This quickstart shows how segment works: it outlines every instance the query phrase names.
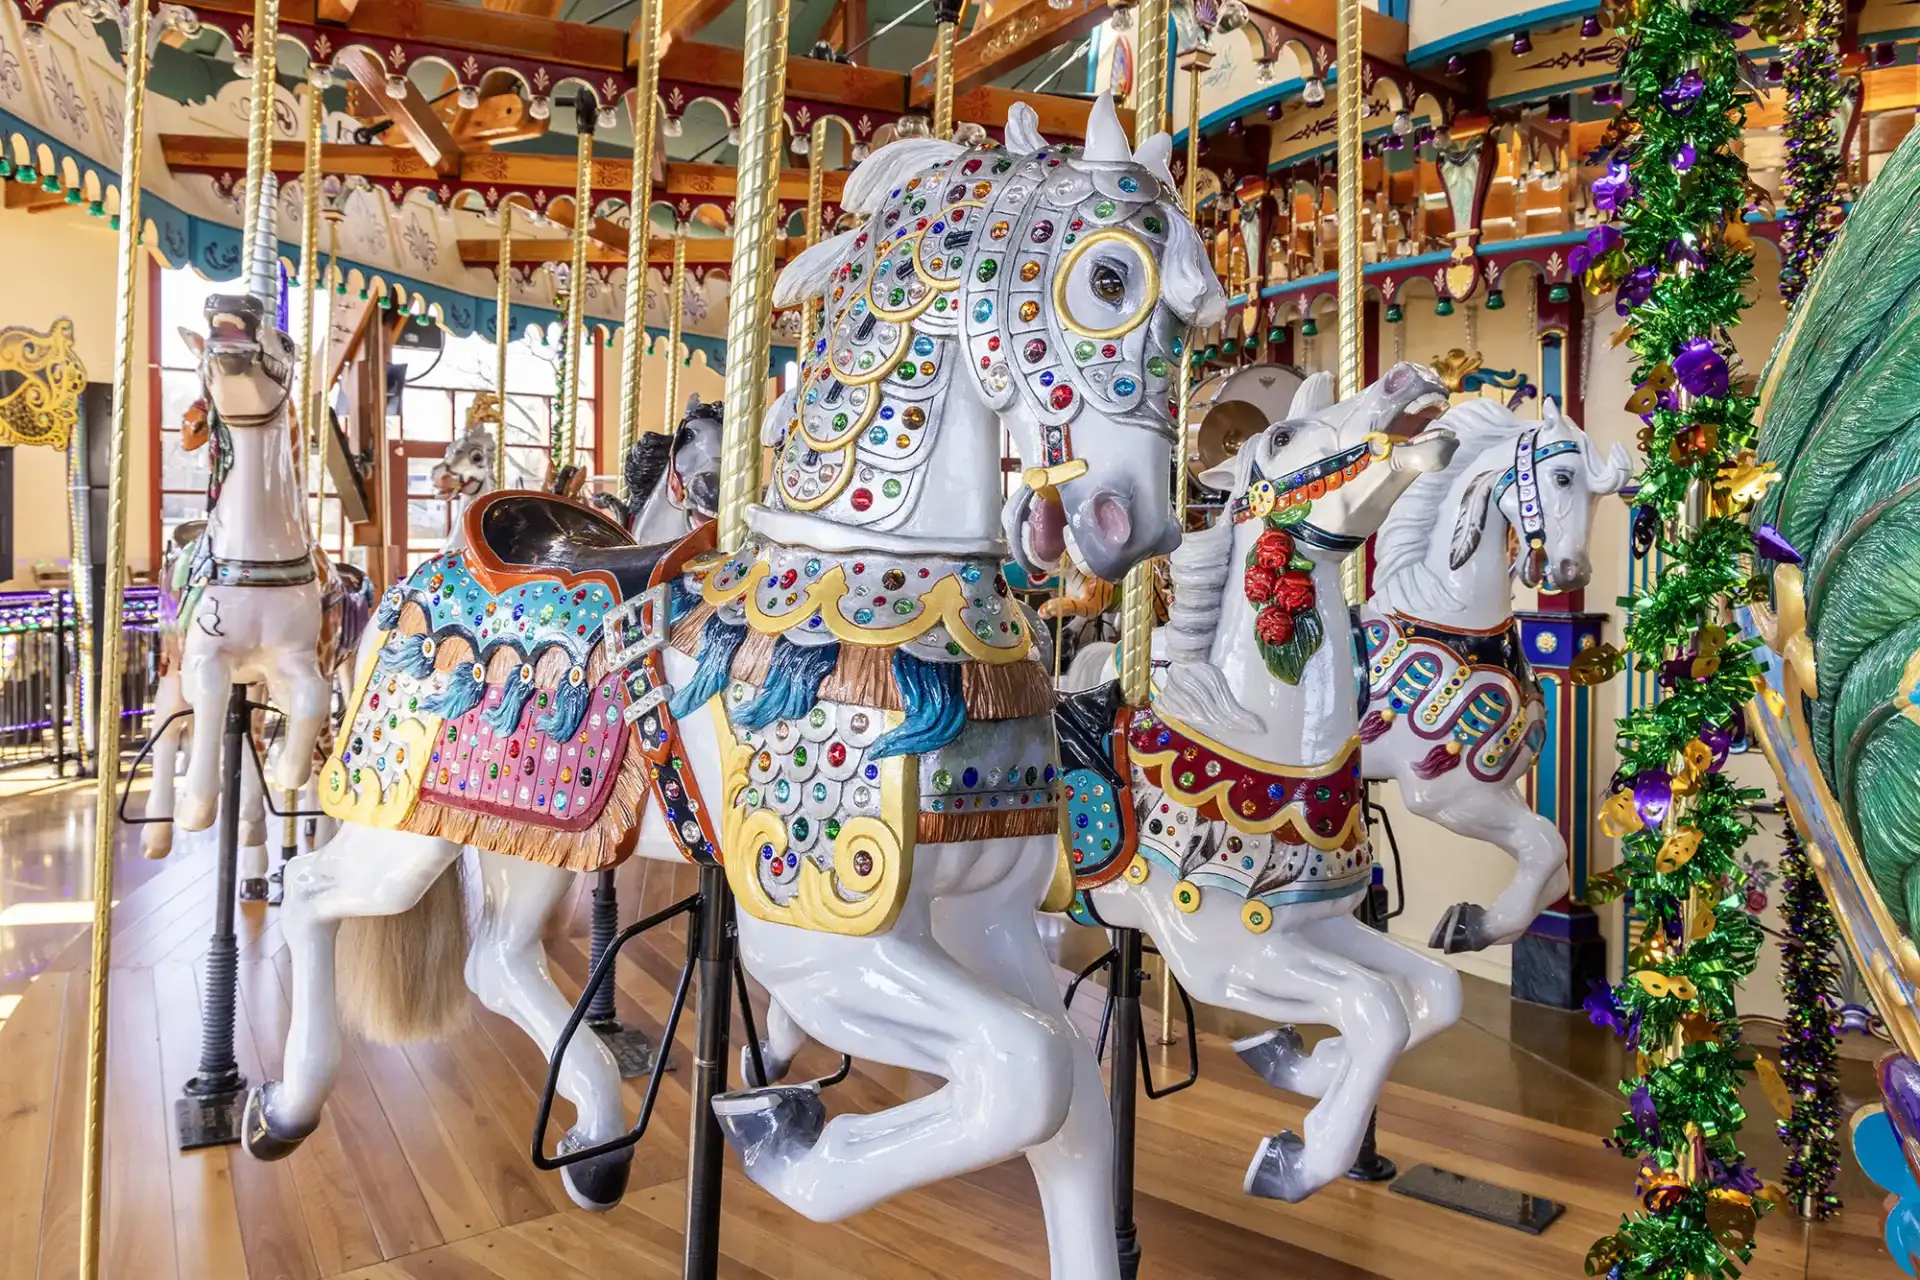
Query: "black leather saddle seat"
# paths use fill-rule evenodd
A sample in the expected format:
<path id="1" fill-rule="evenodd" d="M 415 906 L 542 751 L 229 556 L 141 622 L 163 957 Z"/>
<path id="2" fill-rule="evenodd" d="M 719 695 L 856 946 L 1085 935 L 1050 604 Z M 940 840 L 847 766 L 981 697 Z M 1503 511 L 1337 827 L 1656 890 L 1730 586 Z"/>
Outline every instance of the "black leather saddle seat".
<path id="1" fill-rule="evenodd" d="M 499 496 L 482 511 L 478 531 L 479 551 L 502 568 L 518 572 L 558 570 L 573 574 L 599 572 L 609 575 L 618 586 L 623 601 L 646 591 L 658 562 L 677 544 L 674 540 L 648 545 L 636 544 L 623 528 L 582 504 L 551 495 L 528 492 Z"/>

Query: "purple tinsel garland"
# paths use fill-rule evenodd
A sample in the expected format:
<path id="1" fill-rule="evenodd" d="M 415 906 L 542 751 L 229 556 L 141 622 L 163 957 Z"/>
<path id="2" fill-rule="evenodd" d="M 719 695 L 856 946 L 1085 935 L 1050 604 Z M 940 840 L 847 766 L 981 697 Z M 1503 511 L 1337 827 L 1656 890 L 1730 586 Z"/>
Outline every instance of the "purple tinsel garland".
<path id="1" fill-rule="evenodd" d="M 1784 196 L 1782 215 L 1780 293 L 1789 306 L 1798 298 L 1836 232 L 1839 207 L 1837 185 L 1843 162 L 1834 116 L 1840 102 L 1838 45 L 1844 12 L 1842 0 L 1809 0 L 1800 37 L 1790 45 L 1783 77 L 1786 90 Z"/>
<path id="2" fill-rule="evenodd" d="M 1839 1018 L 1838 930 L 1834 917 L 1797 832 L 1789 818 L 1780 865 L 1782 876 L 1782 920 L 1790 940 L 1782 943 L 1783 963 L 1781 982 L 1788 1012 L 1780 1043 L 1780 1072 L 1793 1108 L 1777 1127 L 1788 1152 L 1782 1186 L 1793 1209 L 1806 1217 L 1824 1219 L 1839 1211 L 1842 1203 L 1833 1188 L 1839 1165 L 1838 1129 L 1840 1121 L 1836 1024 Z"/>

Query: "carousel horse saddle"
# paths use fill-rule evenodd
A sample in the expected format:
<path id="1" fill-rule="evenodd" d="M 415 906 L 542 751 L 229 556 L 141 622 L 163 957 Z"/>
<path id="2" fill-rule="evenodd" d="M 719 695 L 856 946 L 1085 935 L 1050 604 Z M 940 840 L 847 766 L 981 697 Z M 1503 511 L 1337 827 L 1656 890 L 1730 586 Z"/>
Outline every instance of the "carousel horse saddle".
<path id="1" fill-rule="evenodd" d="M 639 595 L 650 586 L 655 569 L 676 542 L 638 546 L 622 527 L 581 504 L 551 495 L 529 492 L 503 495 L 482 509 L 472 547 L 479 564 L 510 573 L 557 571 L 573 576 L 589 573 L 604 573 L 617 585 L 624 599 Z"/>

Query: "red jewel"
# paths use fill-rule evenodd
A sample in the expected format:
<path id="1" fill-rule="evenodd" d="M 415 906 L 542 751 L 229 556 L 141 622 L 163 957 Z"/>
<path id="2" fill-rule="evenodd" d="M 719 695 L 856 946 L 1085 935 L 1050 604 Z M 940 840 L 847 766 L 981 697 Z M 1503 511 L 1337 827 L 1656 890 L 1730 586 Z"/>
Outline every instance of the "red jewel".
<path id="1" fill-rule="evenodd" d="M 843 764 L 846 756 L 846 750 L 843 744 L 836 742 L 829 745 L 827 752 L 827 760 L 830 766 L 837 767 Z"/>
<path id="2" fill-rule="evenodd" d="M 855 510 L 864 512 L 869 509 L 872 503 L 872 492 L 864 487 L 854 490 L 851 496 L 851 504 Z"/>
<path id="3" fill-rule="evenodd" d="M 981 168 L 981 162 L 979 159 L 973 159 L 966 162 L 963 168 L 963 173 L 970 174 L 976 172 Z"/>
<path id="4" fill-rule="evenodd" d="M 781 575 L 780 585 L 783 587 L 792 587 L 797 580 L 797 571 L 793 569 L 789 569 Z"/>
<path id="5" fill-rule="evenodd" d="M 1000 349 L 1001 339 L 996 335 L 988 338 L 987 343 L 988 349 L 992 351 L 996 351 Z"/>
<path id="6" fill-rule="evenodd" d="M 923 567 L 918 570 L 918 576 L 922 578 L 926 578 L 930 576 L 929 570 Z"/>
<path id="7" fill-rule="evenodd" d="M 1103 357 L 1110 359 L 1117 355 L 1117 347 L 1113 344 L 1109 343 L 1102 346 L 1102 352 Z"/>
<path id="8" fill-rule="evenodd" d="M 380 696 L 376 693 L 370 696 L 369 703 L 371 708 L 377 709 L 380 704 Z"/>
<path id="9" fill-rule="evenodd" d="M 887 602 L 887 598 L 884 596 L 876 596 L 874 602 L 875 606 L 884 606 Z"/>
<path id="10" fill-rule="evenodd" d="M 987 356 L 982 356 L 979 361 L 980 365 L 983 369 L 990 367 L 991 363 L 991 359 Z"/>
<path id="11" fill-rule="evenodd" d="M 853 566 L 853 570 L 855 574 L 863 574 L 865 566 L 863 562 L 855 562 Z"/>
<path id="12" fill-rule="evenodd" d="M 1073 402 L 1074 394 L 1071 387 L 1064 385 L 1058 385 L 1053 389 L 1050 399 L 1052 407 L 1056 410 L 1064 410 Z"/>
<path id="13" fill-rule="evenodd" d="M 521 750 L 521 743 L 517 740 L 510 740 L 508 744 L 507 753 L 510 759 L 519 757 Z"/>
<path id="14" fill-rule="evenodd" d="M 1070 224 L 1071 229 L 1076 230 L 1081 230 L 1084 226 L 1084 222 L 1081 218 L 1075 217 Z"/>

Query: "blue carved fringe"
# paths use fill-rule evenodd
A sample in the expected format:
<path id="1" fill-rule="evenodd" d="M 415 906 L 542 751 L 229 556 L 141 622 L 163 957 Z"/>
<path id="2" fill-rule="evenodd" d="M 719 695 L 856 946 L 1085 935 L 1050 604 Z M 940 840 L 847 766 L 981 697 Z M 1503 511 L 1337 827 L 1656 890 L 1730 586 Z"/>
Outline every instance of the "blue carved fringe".
<path id="1" fill-rule="evenodd" d="M 689 586 L 686 577 L 675 577 L 670 584 L 669 624 L 677 623 L 696 608 L 703 601 L 700 592 Z"/>
<path id="2" fill-rule="evenodd" d="M 553 701 L 549 710 L 535 721 L 534 727 L 557 741 L 570 740 L 585 717 L 592 695 L 592 685 L 584 679 L 577 684 L 564 677 L 553 691 Z"/>
<path id="3" fill-rule="evenodd" d="M 497 736 L 510 736 L 516 731 L 526 705 L 536 691 L 532 679 L 522 680 L 522 666 L 510 670 L 503 686 L 501 701 L 482 717 Z"/>
<path id="4" fill-rule="evenodd" d="M 669 704 L 669 712 L 677 720 L 685 718 L 704 705 L 724 688 L 729 678 L 736 653 L 746 637 L 747 629 L 744 625 L 728 625 L 717 614 L 709 618 L 703 630 L 696 660 L 697 669 L 693 677 L 675 692 Z"/>
<path id="5" fill-rule="evenodd" d="M 453 670 L 443 691 L 422 702 L 422 710 L 449 720 L 457 720 L 482 701 L 486 693 L 486 686 L 483 679 L 478 679 L 473 675 L 474 663 L 464 663 Z"/>
<path id="6" fill-rule="evenodd" d="M 374 616 L 376 628 L 380 630 L 391 630 L 398 625 L 404 600 L 397 590 L 383 594 Z"/>
<path id="7" fill-rule="evenodd" d="M 870 760 L 908 754 L 926 754 L 950 743 L 965 729 L 967 718 L 959 664 L 926 662 L 902 650 L 895 651 L 892 667 L 905 715 L 903 722 L 877 739 L 869 750 Z"/>
<path id="8" fill-rule="evenodd" d="M 426 646 L 432 637 L 425 635 L 403 635 L 395 634 L 383 645 L 379 653 L 379 665 L 395 669 L 412 679 L 425 679 L 433 671 L 434 659 Z"/>
<path id="9" fill-rule="evenodd" d="M 839 663 L 839 642 L 807 646 L 794 644 L 783 636 L 776 639 L 761 690 L 754 699 L 733 713 L 734 725 L 741 731 L 759 730 L 780 719 L 793 719 L 808 714 L 817 703 L 819 686 Z"/>

